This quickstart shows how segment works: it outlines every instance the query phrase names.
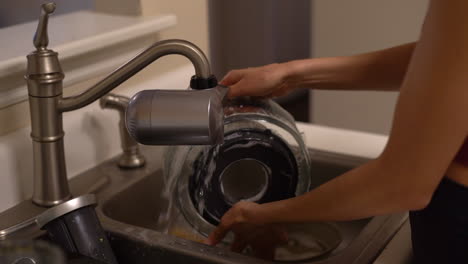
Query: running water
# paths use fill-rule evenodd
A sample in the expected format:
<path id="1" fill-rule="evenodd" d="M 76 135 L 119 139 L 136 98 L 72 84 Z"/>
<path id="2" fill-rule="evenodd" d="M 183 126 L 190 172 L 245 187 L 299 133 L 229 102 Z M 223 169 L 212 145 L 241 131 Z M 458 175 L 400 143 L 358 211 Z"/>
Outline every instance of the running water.
<path id="1" fill-rule="evenodd" d="M 167 150 L 163 167 L 163 179 L 165 187 L 161 195 L 162 199 L 167 200 L 167 206 L 166 210 L 161 210 L 160 214 L 157 216 L 158 230 L 164 233 L 171 234 L 188 239 L 200 242 L 205 238 L 195 230 L 187 221 L 179 208 L 179 189 L 188 190 L 189 177 L 195 175 L 193 163 L 200 157 L 205 164 L 209 161 L 208 166 L 203 168 L 203 175 L 210 175 L 211 177 L 206 177 L 202 187 L 193 198 L 198 209 L 199 214 L 202 215 L 205 207 L 205 192 L 211 188 L 211 178 L 214 173 L 216 166 L 216 162 L 220 145 L 214 146 L 183 146 L 171 147 Z"/>
<path id="2" fill-rule="evenodd" d="M 179 163 L 173 161 L 183 161 L 187 153 L 183 148 L 188 148 L 184 146 L 182 147 L 169 147 L 166 153 L 166 157 L 172 157 L 172 158 L 164 160 L 163 170 L 164 170 L 163 176 L 164 186 L 163 191 L 161 194 L 161 198 L 168 201 L 167 210 L 161 210 L 161 211 L 157 218 L 158 226 L 163 233 L 168 233 L 169 229 L 169 225 L 174 217 L 175 213 L 176 205 L 175 207 L 176 202 L 174 198 L 174 194 L 177 181 L 177 175 L 180 175 L 182 168 Z"/>
<path id="3" fill-rule="evenodd" d="M 213 147 L 206 147 L 203 151 L 201 155 L 203 161 L 206 165 L 206 159 L 210 159 L 206 167 L 201 169 L 205 171 L 202 174 L 206 175 L 203 182 L 203 186 L 198 190 L 198 192 L 194 198 L 194 203 L 197 204 L 198 212 L 202 216 L 205 208 L 205 193 L 212 189 L 211 182 L 212 178 L 216 169 L 216 163 L 218 159 L 218 156 L 220 145 L 217 145 Z"/>

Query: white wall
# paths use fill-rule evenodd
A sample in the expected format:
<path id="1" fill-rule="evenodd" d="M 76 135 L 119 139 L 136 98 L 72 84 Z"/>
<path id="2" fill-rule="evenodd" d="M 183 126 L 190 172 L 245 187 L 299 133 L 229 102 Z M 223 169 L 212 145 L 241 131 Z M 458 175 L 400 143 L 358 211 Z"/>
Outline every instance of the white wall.
<path id="1" fill-rule="evenodd" d="M 399 44 L 413 41 L 417 39 L 427 6 L 428 0 L 329 0 L 314 0 L 313 5 L 313 36 L 312 41 L 313 56 L 318 57 L 348 55 L 385 48 Z M 397 92 L 349 92 L 327 91 L 314 91 L 311 112 L 313 123 L 378 133 L 388 134 L 390 129 L 393 111 L 397 96 Z"/>

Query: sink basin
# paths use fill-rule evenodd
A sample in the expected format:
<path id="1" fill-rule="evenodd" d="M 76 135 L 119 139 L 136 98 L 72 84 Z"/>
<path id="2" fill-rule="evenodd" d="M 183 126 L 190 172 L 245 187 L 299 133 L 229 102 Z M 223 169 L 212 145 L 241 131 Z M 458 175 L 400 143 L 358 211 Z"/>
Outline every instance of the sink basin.
<path id="1" fill-rule="evenodd" d="M 188 263 L 260 263 L 264 262 L 256 260 L 254 262 L 246 257 L 203 245 L 190 244 L 193 242 L 172 239 L 161 236 L 158 237 L 157 233 L 152 235 L 146 234 L 154 241 L 163 240 L 165 245 L 161 245 L 157 243 L 153 245 L 147 241 L 128 237 L 124 235 L 113 233 L 109 233 L 109 240 L 114 251 L 119 264 L 169 263 L 174 264 L 179 263 L 183 264 Z M 221 262 L 219 258 L 223 259 Z"/>
<path id="2" fill-rule="evenodd" d="M 204 251 L 203 249 L 190 252 L 181 252 L 173 245 L 177 246 L 178 244 L 186 246 L 187 243 L 159 237 L 156 235 L 152 237 L 150 233 L 147 238 L 154 240 L 164 239 L 166 245 L 164 246 L 153 245 L 147 241 L 129 237 L 118 233 L 108 232 L 107 236 L 116 258 L 119 264 L 137 264 L 160 263 L 179 263 L 183 264 L 188 263 L 219 263 L 214 260 L 211 260 L 203 256 Z M 72 264 L 105 264 L 105 263 L 88 257 L 72 254 L 67 256 L 66 255 L 67 263 Z M 43 236 L 38 239 L 43 240 L 49 244 L 52 245 L 55 244 L 49 240 L 47 236 Z M 30 258 L 36 261 L 38 256 L 44 257 L 47 255 L 33 254 Z M 217 251 L 215 255 L 227 256 L 221 251 Z M 29 256 L 21 252 L 16 256 Z M 205 249 L 210 252 L 210 247 Z M 0 264 L 2 259 L 0 255 Z"/>
<path id="3" fill-rule="evenodd" d="M 112 235 L 116 240 L 112 242 L 117 249 L 124 248 L 127 242 L 122 237 L 132 240 L 143 239 L 137 248 L 142 248 L 149 243 L 159 242 L 153 245 L 156 249 L 146 248 L 150 251 L 144 254 L 160 257 L 171 256 L 171 263 L 179 261 L 185 263 L 197 263 L 199 260 L 204 263 L 208 262 L 219 263 L 246 263 L 251 262 L 258 263 L 259 259 L 229 252 L 227 250 L 209 247 L 197 242 L 167 234 L 167 224 L 158 220 L 159 215 L 167 211 L 169 204 L 167 198 L 163 195 L 165 188 L 164 178 L 161 169 L 157 168 L 153 171 L 149 170 L 137 177 L 132 178 L 132 182 L 129 182 L 102 202 L 98 209 L 104 219 L 104 227 L 109 220 L 114 225 L 118 225 L 122 228 L 110 227 L 112 231 L 119 230 Z M 371 263 L 377 256 L 385 245 L 406 219 L 406 214 L 396 214 L 353 221 L 332 223 L 340 233 L 342 240 L 338 247 L 329 253 L 319 257 L 299 263 Z M 315 150 L 310 150 L 312 178 L 312 189 L 365 162 L 367 159 Z M 147 239 L 149 235 L 155 236 L 152 241 Z M 160 249 L 169 245 L 171 249 Z M 186 229 L 188 225 L 180 227 Z M 230 255 L 229 261 L 225 258 Z M 203 253 L 198 255 L 193 253 Z"/>
<path id="4" fill-rule="evenodd" d="M 221 247 L 213 247 L 167 233 L 167 223 L 158 220 L 160 215 L 166 211 L 169 205 L 167 198 L 163 195 L 165 186 L 161 168 L 163 151 L 161 147 L 141 147 L 142 152 L 148 161 L 145 167 L 132 170 L 123 170 L 118 168 L 116 158 L 110 160 L 77 176 L 70 181 L 71 192 L 76 196 L 86 193 L 95 193 L 98 199 L 97 213 L 105 230 L 108 234 L 111 245 L 120 264 L 135 263 L 272 263 L 248 256 L 231 252 Z M 338 231 L 342 239 L 338 246 L 325 255 L 297 263 L 337 264 L 346 263 L 372 263 L 388 242 L 400 228 L 407 218 L 407 214 L 393 214 L 354 221 L 331 223 Z M 367 159 L 315 150 L 310 150 L 312 176 L 311 181 L 314 188 L 363 163 Z M 25 219 L 29 219 L 34 212 L 31 208 L 36 208 L 29 200 L 0 214 L 0 227 L 8 225 L 13 221 L 17 221 L 19 216 Z M 29 220 L 24 227 L 6 236 L 0 236 L 0 240 L 7 239 L 34 239 L 42 237 L 45 233 Z M 80 259 L 71 263 L 90 263 Z"/>

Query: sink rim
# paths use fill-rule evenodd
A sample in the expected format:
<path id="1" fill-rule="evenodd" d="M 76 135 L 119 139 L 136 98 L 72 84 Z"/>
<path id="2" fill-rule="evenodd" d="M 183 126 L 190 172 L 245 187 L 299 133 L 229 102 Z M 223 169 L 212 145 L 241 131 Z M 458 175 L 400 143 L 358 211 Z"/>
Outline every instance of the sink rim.
<path id="1" fill-rule="evenodd" d="M 221 263 L 250 263 L 258 263 L 259 259 L 223 250 L 224 254 L 232 253 L 232 259 L 237 261 L 227 261 L 217 255 L 220 250 L 206 250 L 212 247 L 192 241 L 167 234 L 148 228 L 136 226 L 113 219 L 105 213 L 105 207 L 112 199 L 138 182 L 151 175 L 150 173 L 133 179 L 122 186 L 111 194 L 100 198 L 99 206 L 96 209 L 104 227 L 108 231 L 118 233 L 133 239 L 142 239 L 142 242 L 159 247 L 171 249 L 183 254 L 192 253 L 199 256 L 193 252 L 193 249 L 203 249 L 202 257 Z M 396 214 L 372 217 L 366 225 L 348 246 L 336 255 L 332 253 L 326 258 L 303 262 L 298 263 L 343 263 L 341 261 L 353 259 L 353 263 L 368 263 L 363 261 L 368 260 L 370 261 L 378 255 L 378 251 L 374 254 L 369 253 L 370 249 L 382 248 L 405 221 L 407 217 L 406 213 L 401 214 Z M 309 149 L 311 159 L 328 163 L 338 163 L 353 166 L 357 166 L 369 160 L 370 159 L 345 154 L 333 153 L 315 149 Z M 144 234 L 152 236 L 153 238 L 158 237 L 157 241 L 146 240 L 144 235 L 136 235 L 138 234 Z M 178 246 L 166 245 L 160 240 L 171 241 L 180 241 L 174 243 Z M 131 227 L 131 232 L 123 231 Z M 155 173 L 162 168 L 157 168 L 153 173 Z M 380 239 L 384 235 L 386 239 Z M 267 261 L 264 263 L 273 263 Z"/>
<path id="2" fill-rule="evenodd" d="M 172 250 L 180 254 L 192 256 L 219 263 L 272 263 L 250 257 L 187 240 L 146 228 L 132 225 L 113 219 L 106 215 L 103 209 L 107 202 L 149 175 L 161 169 L 163 151 L 164 147 L 152 147 L 142 146 L 141 150 L 144 155 L 152 158 L 153 162 L 149 161 L 145 167 L 133 170 L 120 170 L 117 165 L 118 157 L 113 158 L 73 178 L 69 183 L 74 195 L 77 196 L 88 193 L 95 193 L 98 199 L 97 213 L 105 230 L 112 233 L 120 234 L 129 239 L 141 241 L 149 246 Z M 351 263 L 368 263 L 377 257 L 379 253 L 407 219 L 407 213 L 397 214 L 373 217 L 350 244 L 338 255 L 331 255 L 326 259 L 304 263 Z M 370 159 L 345 154 L 333 153 L 315 149 L 309 149 L 312 159 L 321 159 L 325 162 L 333 161 L 356 166 L 368 161 Z M 30 226 L 29 228 L 17 231 L 6 237 L 6 239 L 36 239 L 45 233 L 36 226 Z M 26 201 L 0 214 L 0 221 L 5 222 L 3 217 L 15 212 L 21 214 L 30 213 L 31 208 L 43 209 L 33 206 Z M 199 250 L 194 253 L 194 249 Z M 220 250 L 223 255 L 219 255 Z"/>

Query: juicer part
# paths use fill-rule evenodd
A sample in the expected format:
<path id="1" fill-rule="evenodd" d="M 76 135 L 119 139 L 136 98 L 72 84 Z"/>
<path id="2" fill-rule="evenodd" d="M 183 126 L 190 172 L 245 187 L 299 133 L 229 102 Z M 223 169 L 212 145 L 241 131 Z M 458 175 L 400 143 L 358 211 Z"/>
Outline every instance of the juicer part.
<path id="1" fill-rule="evenodd" d="M 109 264 L 118 264 L 109 242 L 96 214 L 94 207 L 96 203 L 95 195 L 87 194 L 68 201 L 64 203 L 49 209 L 40 215 L 36 220 L 41 229 L 46 230 L 51 241 L 60 246 L 69 254 L 77 254 L 88 257 Z"/>

